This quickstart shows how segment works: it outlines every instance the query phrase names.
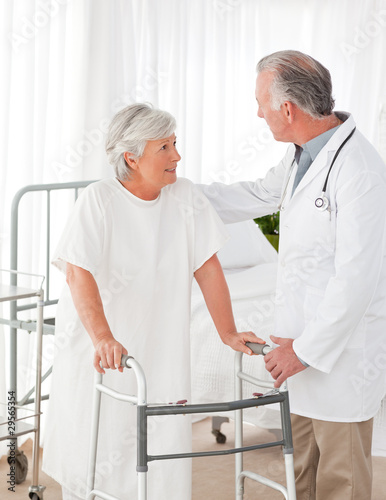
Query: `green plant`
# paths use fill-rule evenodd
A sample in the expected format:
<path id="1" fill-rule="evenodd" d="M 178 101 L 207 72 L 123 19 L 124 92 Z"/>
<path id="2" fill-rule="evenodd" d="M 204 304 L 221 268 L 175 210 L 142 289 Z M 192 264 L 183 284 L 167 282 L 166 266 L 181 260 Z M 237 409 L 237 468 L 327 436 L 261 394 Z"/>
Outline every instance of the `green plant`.
<path id="1" fill-rule="evenodd" d="M 279 235 L 279 230 L 280 212 L 278 212 L 273 214 L 254 219 L 255 223 L 257 223 L 263 234 L 268 235 Z"/>

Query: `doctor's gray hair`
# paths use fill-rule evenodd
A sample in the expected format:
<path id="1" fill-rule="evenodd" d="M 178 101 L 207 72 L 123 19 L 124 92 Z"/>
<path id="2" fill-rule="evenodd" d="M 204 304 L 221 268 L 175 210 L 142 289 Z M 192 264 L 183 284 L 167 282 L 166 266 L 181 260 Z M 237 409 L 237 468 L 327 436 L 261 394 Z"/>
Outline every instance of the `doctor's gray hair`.
<path id="1" fill-rule="evenodd" d="M 311 57 L 298 51 L 290 50 L 276 52 L 261 59 L 257 65 L 257 72 L 268 71 L 275 73 L 270 90 L 272 109 L 279 110 L 282 104 L 287 101 L 297 105 L 300 109 L 315 118 L 320 119 L 331 114 L 334 108 L 335 102 L 332 96 L 332 85 L 330 72 L 320 63 Z"/>
<path id="2" fill-rule="evenodd" d="M 142 157 L 147 141 L 164 139 L 172 135 L 176 128 L 176 119 L 168 112 L 153 108 L 150 104 L 140 103 L 127 106 L 116 114 L 113 118 L 109 127 L 106 140 L 106 151 L 109 163 L 113 166 L 116 175 L 119 180 L 124 181 L 130 179 L 132 170 L 128 165 L 124 157 L 125 152 L 131 153 L 132 157 L 137 159 Z"/>

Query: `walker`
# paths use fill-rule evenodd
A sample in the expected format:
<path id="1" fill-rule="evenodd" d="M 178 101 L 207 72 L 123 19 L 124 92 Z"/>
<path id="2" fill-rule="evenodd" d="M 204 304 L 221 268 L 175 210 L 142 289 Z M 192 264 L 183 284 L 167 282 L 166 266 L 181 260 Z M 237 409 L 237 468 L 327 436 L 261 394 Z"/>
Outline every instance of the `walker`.
<path id="1" fill-rule="evenodd" d="M 136 396 L 120 393 L 102 384 L 103 375 L 95 372 L 95 382 L 87 482 L 87 500 L 92 500 L 98 497 L 104 500 L 124 500 L 94 488 L 96 465 L 101 393 L 106 394 L 118 400 L 128 402 L 137 406 L 137 452 L 138 500 L 147 500 L 147 483 L 148 463 L 157 460 L 185 458 L 235 454 L 235 500 L 242 500 L 244 496 L 244 481 L 246 477 L 259 482 L 281 492 L 286 500 L 296 500 L 292 437 L 288 393 L 286 382 L 278 389 L 274 389 L 262 395 L 258 395 L 249 399 L 242 399 L 242 380 L 272 389 L 273 383 L 260 380 L 250 376 L 242 371 L 242 352 L 235 352 L 235 401 L 227 402 L 188 405 L 183 401 L 172 405 L 154 406 L 147 404 L 146 383 L 145 375 L 141 366 L 134 358 L 124 355 L 122 359 L 121 366 L 132 369 L 136 377 L 138 390 Z M 152 416 L 222 412 L 235 411 L 235 448 L 221 451 L 196 452 L 162 455 L 147 455 L 147 417 Z M 242 421 L 242 409 L 267 405 L 279 402 L 280 406 L 283 439 L 278 441 L 243 447 Z M 275 446 L 282 446 L 284 455 L 287 487 L 251 471 L 243 470 L 243 452 Z M 256 344 L 246 343 L 256 354 L 266 354 L 273 349 L 266 344 Z"/>

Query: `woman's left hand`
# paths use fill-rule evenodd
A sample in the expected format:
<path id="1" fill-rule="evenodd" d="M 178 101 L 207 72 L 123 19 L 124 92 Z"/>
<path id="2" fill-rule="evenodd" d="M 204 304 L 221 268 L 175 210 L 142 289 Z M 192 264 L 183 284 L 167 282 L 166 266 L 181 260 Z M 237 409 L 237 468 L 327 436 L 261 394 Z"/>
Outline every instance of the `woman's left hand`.
<path id="1" fill-rule="evenodd" d="M 254 354 L 250 348 L 245 345 L 248 342 L 254 343 L 265 344 L 266 342 L 260 338 L 259 338 L 252 332 L 239 332 L 236 331 L 221 335 L 222 341 L 236 351 L 239 351 L 249 355 L 253 355 Z"/>

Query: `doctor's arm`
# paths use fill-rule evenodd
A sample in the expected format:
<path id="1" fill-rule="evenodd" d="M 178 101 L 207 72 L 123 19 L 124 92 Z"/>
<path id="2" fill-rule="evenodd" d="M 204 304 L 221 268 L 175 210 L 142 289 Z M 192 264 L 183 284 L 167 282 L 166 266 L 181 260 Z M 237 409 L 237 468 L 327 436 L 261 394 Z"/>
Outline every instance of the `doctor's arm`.
<path id="1" fill-rule="evenodd" d="M 254 182 L 250 181 L 237 182 L 229 185 L 218 182 L 207 185 L 200 184 L 198 186 L 211 203 L 224 223 L 235 223 L 271 214 L 278 211 L 284 182 L 293 158 L 293 148 L 291 145 L 282 161 L 276 166 L 270 169 L 263 179 L 258 179 Z"/>
<path id="2" fill-rule="evenodd" d="M 251 355 L 252 351 L 246 346 L 246 342 L 265 343 L 265 341 L 259 338 L 253 332 L 237 332 L 233 314 L 229 290 L 219 260 L 215 254 L 209 259 L 194 274 L 196 280 L 203 294 L 206 304 L 222 341 L 233 349 Z"/>
<path id="3" fill-rule="evenodd" d="M 119 372 L 124 370 L 120 366 L 122 354 L 127 354 L 127 350 L 115 339 L 111 331 L 104 313 L 102 302 L 97 284 L 92 274 L 88 271 L 80 267 L 67 263 L 66 270 L 66 279 L 70 289 L 74 304 L 80 319 L 90 337 L 95 349 L 94 358 L 94 367 L 100 373 L 105 373 L 100 364 L 101 361 L 103 368 L 109 368 L 114 369 L 119 366 Z"/>

